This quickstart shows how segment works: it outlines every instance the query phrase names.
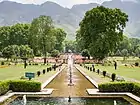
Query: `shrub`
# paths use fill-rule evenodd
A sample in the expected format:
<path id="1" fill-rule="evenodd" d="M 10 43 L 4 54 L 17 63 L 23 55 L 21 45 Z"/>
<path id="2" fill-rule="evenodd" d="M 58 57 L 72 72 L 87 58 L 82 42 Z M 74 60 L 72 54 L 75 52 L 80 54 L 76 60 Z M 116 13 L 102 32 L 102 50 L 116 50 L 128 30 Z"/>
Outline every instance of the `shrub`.
<path id="1" fill-rule="evenodd" d="M 52 68 L 52 67 L 50 67 L 49 69 L 51 72 Z"/>
<path id="2" fill-rule="evenodd" d="M 33 64 L 36 65 L 38 65 L 38 63 Z"/>
<path id="3" fill-rule="evenodd" d="M 135 66 L 139 66 L 139 63 L 137 62 L 136 61 Z"/>
<path id="4" fill-rule="evenodd" d="M 90 71 L 92 71 L 92 67 L 90 67 Z"/>
<path id="5" fill-rule="evenodd" d="M 5 65 L 5 64 L 2 60 L 1 65 Z"/>
<path id="6" fill-rule="evenodd" d="M 93 72 L 95 72 L 95 68 L 93 68 Z"/>
<path id="7" fill-rule="evenodd" d="M 45 68 L 43 71 L 43 74 L 47 73 L 46 72 Z"/>
<path id="8" fill-rule="evenodd" d="M 114 72 L 111 76 L 112 81 L 114 81 L 116 77 L 116 74 Z"/>
<path id="9" fill-rule="evenodd" d="M 100 92 L 132 92 L 134 85 L 133 83 L 127 82 L 113 82 L 111 83 L 99 84 L 99 86 L 98 87 Z"/>
<path id="10" fill-rule="evenodd" d="M 37 71 L 37 75 L 40 76 L 41 72 L 39 71 Z"/>
<path id="11" fill-rule="evenodd" d="M 15 92 L 39 92 L 41 89 L 41 83 L 40 82 L 28 81 L 18 80 L 20 81 L 11 81 L 10 84 L 10 89 Z"/>
<path id="12" fill-rule="evenodd" d="M 8 92 L 9 90 L 9 81 L 3 81 L 1 82 L 0 83 L 0 95 L 2 95 Z"/>
<path id="13" fill-rule="evenodd" d="M 47 72 L 49 72 L 49 68 L 47 68 Z"/>
<path id="14" fill-rule="evenodd" d="M 103 71 L 103 75 L 105 78 L 106 75 L 106 71 Z"/>
<path id="15" fill-rule="evenodd" d="M 97 72 L 99 75 L 100 70 L 98 68 Z"/>
<path id="16" fill-rule="evenodd" d="M 138 83 L 134 83 L 133 92 L 132 93 L 140 97 L 140 84 Z"/>

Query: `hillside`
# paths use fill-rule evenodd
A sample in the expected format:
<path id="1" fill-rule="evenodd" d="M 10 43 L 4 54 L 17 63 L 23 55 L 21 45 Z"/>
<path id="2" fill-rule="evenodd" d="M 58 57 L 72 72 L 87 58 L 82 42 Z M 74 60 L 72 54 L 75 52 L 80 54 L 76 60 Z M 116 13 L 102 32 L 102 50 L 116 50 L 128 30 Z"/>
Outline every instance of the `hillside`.
<path id="1" fill-rule="evenodd" d="M 67 39 L 74 39 L 75 37 L 75 33 L 76 29 L 78 29 L 79 22 L 81 21 L 86 11 L 99 5 L 99 4 L 94 3 L 86 4 L 74 5 L 71 9 L 65 8 L 61 6 L 58 4 L 51 2 L 45 2 L 45 3 L 40 5 L 28 4 L 22 4 L 14 2 L 6 1 L 2 1 L 4 2 L 0 2 L 0 24 L 1 26 L 8 25 L 12 25 L 16 23 L 30 23 L 33 19 L 34 18 L 41 16 L 39 15 L 44 15 L 51 16 L 54 22 L 57 27 L 60 27 L 66 30 L 68 34 Z M 124 1 L 123 2 L 120 0 L 111 0 L 113 1 L 108 1 L 103 3 L 102 5 L 107 7 L 114 8 L 119 8 L 123 11 L 126 12 L 129 16 L 129 23 L 127 24 L 126 33 L 128 35 L 132 37 L 140 37 L 140 16 L 139 12 L 140 8 L 140 3 Z"/>

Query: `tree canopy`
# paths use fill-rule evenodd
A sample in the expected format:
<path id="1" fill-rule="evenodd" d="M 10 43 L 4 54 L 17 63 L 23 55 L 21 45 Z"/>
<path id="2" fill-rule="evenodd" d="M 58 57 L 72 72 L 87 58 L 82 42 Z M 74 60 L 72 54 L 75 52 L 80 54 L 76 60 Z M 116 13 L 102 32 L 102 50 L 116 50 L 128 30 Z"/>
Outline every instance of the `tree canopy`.
<path id="1" fill-rule="evenodd" d="M 95 58 L 97 59 L 101 59 L 105 58 L 108 54 L 115 50 L 120 41 L 123 39 L 123 31 L 126 25 L 126 23 L 128 20 L 128 16 L 119 9 L 114 9 L 106 8 L 102 6 L 98 6 L 98 7 L 92 9 L 86 12 L 85 16 L 81 22 L 80 23 L 80 28 L 78 33 L 76 37 L 77 37 L 78 43 L 82 43 L 84 50 L 85 48 L 89 50 L 91 55 Z"/>
<path id="2" fill-rule="evenodd" d="M 20 23 L 10 26 L 1 26 L 0 29 L 0 52 L 4 52 L 3 53 L 6 58 L 6 53 L 8 54 L 7 57 L 7 58 L 11 58 L 14 54 L 13 50 L 19 55 L 18 51 L 17 51 L 14 49 L 16 48 L 20 48 L 16 46 L 20 46 L 21 50 L 20 52 L 26 52 L 25 48 L 26 49 L 27 49 L 31 48 L 33 50 L 33 54 L 36 56 L 39 56 L 44 55 L 45 58 L 48 52 L 49 53 L 53 53 L 51 52 L 55 49 L 59 51 L 60 52 L 64 51 L 63 50 L 64 45 L 63 44 L 66 37 L 66 32 L 62 29 L 54 27 L 53 22 L 51 18 L 52 17 L 46 16 L 40 16 L 40 17 L 33 19 L 33 20 L 31 24 L 18 24 Z M 25 56 L 27 55 L 22 53 L 20 56 Z"/>

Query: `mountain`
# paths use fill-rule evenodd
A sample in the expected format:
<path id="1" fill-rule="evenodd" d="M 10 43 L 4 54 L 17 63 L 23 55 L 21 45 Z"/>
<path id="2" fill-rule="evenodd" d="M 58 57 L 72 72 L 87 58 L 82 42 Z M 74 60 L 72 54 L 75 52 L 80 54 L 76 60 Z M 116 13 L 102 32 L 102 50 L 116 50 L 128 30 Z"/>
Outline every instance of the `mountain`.
<path id="1" fill-rule="evenodd" d="M 1 26 L 8 25 L 12 25 L 18 23 L 29 23 L 35 18 L 41 16 L 39 15 L 44 15 L 51 16 L 54 22 L 56 27 L 59 27 L 64 29 L 68 34 L 67 39 L 75 39 L 75 32 L 78 28 L 79 23 L 82 19 L 83 18 L 86 11 L 91 9 L 94 8 L 100 4 L 95 3 L 85 4 L 74 5 L 71 9 L 67 8 L 65 8 L 56 3 L 48 1 L 43 4 L 39 5 L 29 4 L 22 4 L 14 2 L 8 1 L 2 1 L 4 2 L 0 2 L 0 24 Z M 125 30 L 126 34 L 132 37 L 140 37 L 140 16 L 139 12 L 140 8 L 140 2 L 134 2 L 117 0 L 113 0 L 111 1 L 107 1 L 101 4 L 101 5 L 112 8 L 119 8 L 123 11 L 127 13 L 129 16 L 129 22 L 127 23 L 127 27 Z"/>

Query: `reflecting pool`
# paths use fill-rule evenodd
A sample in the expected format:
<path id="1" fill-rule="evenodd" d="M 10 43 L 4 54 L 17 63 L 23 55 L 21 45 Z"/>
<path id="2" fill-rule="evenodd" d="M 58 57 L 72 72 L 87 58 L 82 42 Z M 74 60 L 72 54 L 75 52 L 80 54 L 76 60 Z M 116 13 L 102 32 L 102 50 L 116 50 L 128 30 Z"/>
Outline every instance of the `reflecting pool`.
<path id="1" fill-rule="evenodd" d="M 132 104 L 123 98 L 120 97 L 116 98 L 89 98 L 91 97 L 85 98 L 71 98 L 71 102 L 68 102 L 68 98 L 59 98 L 47 97 L 44 97 L 40 98 L 27 98 L 27 102 L 26 105 L 132 105 Z M 7 105 L 24 105 L 24 102 L 22 98 L 18 98 L 16 99 Z"/>

